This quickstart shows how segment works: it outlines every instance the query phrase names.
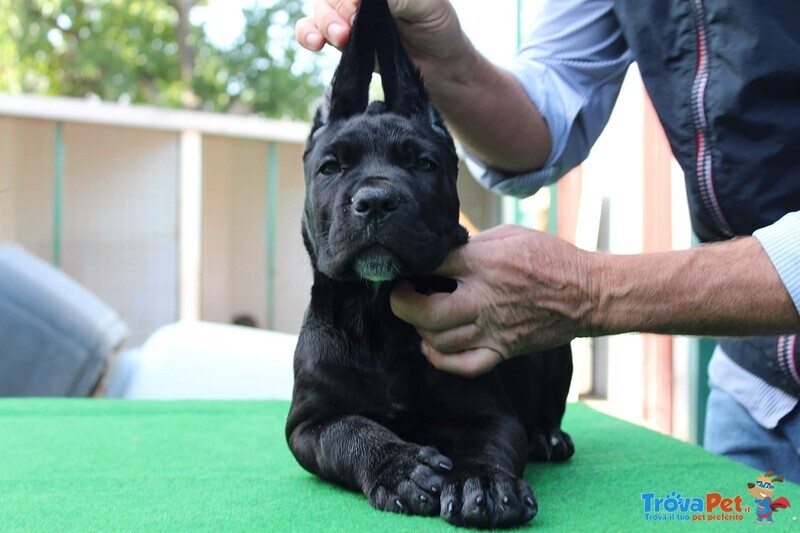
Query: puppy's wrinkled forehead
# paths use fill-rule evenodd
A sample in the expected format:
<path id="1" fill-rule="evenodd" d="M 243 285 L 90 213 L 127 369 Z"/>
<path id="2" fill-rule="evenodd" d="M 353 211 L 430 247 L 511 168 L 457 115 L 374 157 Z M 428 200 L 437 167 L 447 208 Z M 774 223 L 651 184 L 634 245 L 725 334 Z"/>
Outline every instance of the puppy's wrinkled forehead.
<path id="1" fill-rule="evenodd" d="M 340 124 L 333 125 L 327 133 L 322 148 L 323 152 L 334 152 L 343 148 L 358 149 L 364 152 L 390 152 L 402 148 L 419 152 L 425 151 L 443 142 L 432 129 L 418 123 L 389 113 L 378 115 L 360 115 Z"/>

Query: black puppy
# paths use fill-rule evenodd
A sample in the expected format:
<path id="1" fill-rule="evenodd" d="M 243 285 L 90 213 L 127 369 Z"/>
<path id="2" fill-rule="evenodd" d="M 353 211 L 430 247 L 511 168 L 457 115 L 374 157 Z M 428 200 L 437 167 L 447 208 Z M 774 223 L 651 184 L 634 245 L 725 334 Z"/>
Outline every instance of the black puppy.
<path id="1" fill-rule="evenodd" d="M 414 279 L 419 291 L 435 291 L 442 282 L 428 276 L 444 259 L 449 250 L 467 242 L 467 231 L 458 224 L 457 159 L 453 141 L 437 111 L 429 103 L 420 76 L 405 55 L 385 0 L 362 0 L 350 40 L 337 70 L 327 102 L 317 113 L 304 155 L 306 196 L 302 230 L 314 271 L 312 294 L 295 355 L 295 387 L 285 435 L 301 466 L 323 478 L 363 492 L 373 506 L 383 510 L 424 515 L 439 514 L 450 523 L 479 527 L 508 527 L 528 521 L 538 512 L 531 488 L 521 476 L 527 459 L 566 460 L 575 451 L 568 435 L 559 430 L 572 370 L 569 346 L 515 359 L 480 377 L 467 380 L 442 373 L 431 366 L 420 352 L 420 337 L 412 327 L 393 316 L 388 300 L 395 279 Z M 386 101 L 368 104 L 368 90 L 377 53 Z"/>

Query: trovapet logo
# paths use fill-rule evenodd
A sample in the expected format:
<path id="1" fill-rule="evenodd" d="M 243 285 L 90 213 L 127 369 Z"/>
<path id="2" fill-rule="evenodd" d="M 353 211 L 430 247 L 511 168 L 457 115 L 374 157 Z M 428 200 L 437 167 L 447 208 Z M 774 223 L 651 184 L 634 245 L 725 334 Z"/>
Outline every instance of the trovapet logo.
<path id="1" fill-rule="evenodd" d="M 755 482 L 746 483 L 749 495 L 745 497 L 738 494 L 725 494 L 718 492 L 709 492 L 703 495 L 685 496 L 674 490 L 661 498 L 653 492 L 641 494 L 644 517 L 647 521 L 667 521 L 700 522 L 723 521 L 743 521 L 748 514 L 755 512 L 756 523 L 773 523 L 773 513 L 791 506 L 785 496 L 774 499 L 775 483 L 783 482 L 783 478 L 770 471 L 762 475 L 757 475 Z"/>
<path id="2" fill-rule="evenodd" d="M 741 495 L 726 496 L 716 492 L 711 492 L 701 496 L 686 497 L 674 491 L 662 498 L 657 496 L 653 493 L 643 493 L 642 496 L 644 516 L 647 521 L 712 521 L 729 520 L 740 521 L 744 519 L 744 513 L 750 512 L 749 506 L 743 506 Z"/>
<path id="3" fill-rule="evenodd" d="M 773 512 L 790 507 L 789 501 L 784 497 L 780 497 L 776 499 L 772 499 L 775 489 L 775 483 L 784 481 L 782 477 L 774 475 L 774 472 L 770 471 L 762 475 L 757 476 L 755 483 L 747 483 L 748 491 L 754 498 L 755 508 L 757 519 L 757 523 L 773 522 Z"/>

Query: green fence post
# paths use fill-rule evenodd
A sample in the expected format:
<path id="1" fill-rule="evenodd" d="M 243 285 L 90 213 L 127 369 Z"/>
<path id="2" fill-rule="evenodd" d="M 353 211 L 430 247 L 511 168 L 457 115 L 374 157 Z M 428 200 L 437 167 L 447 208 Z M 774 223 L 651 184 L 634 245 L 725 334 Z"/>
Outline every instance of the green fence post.
<path id="1" fill-rule="evenodd" d="M 275 285 L 277 265 L 276 248 L 277 197 L 278 193 L 278 156 L 277 143 L 271 141 L 268 146 L 268 157 L 266 201 L 267 211 L 266 215 L 267 233 L 267 288 L 267 329 L 274 329 L 275 321 Z"/>
<path id="2" fill-rule="evenodd" d="M 705 421 L 709 391 L 708 378 L 708 366 L 716 346 L 716 340 L 708 338 L 695 338 L 690 340 L 689 351 L 689 378 L 690 382 L 689 399 L 689 410 L 690 430 L 695 433 L 689 437 L 699 445 L 703 444 Z"/>
<path id="3" fill-rule="evenodd" d="M 689 396 L 689 410 L 690 430 L 695 432 L 690 436 L 699 446 L 703 444 L 708 397 L 710 390 L 708 383 L 708 366 L 716 346 L 716 339 L 706 338 L 692 338 L 689 344 L 689 381 L 690 385 Z M 696 235 L 692 234 L 692 246 L 699 246 L 700 242 Z"/>
<path id="4" fill-rule="evenodd" d="M 63 198 L 64 190 L 64 167 L 65 159 L 63 139 L 63 125 L 60 121 L 55 123 L 54 146 L 54 193 L 53 216 L 53 264 L 57 267 L 61 267 L 62 237 Z"/>

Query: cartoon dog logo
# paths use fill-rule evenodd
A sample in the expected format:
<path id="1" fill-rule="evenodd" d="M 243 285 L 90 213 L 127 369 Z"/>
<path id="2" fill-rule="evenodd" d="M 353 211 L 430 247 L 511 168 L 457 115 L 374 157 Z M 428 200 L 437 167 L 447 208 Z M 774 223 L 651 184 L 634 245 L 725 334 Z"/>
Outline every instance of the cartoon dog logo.
<path id="1" fill-rule="evenodd" d="M 755 498 L 757 519 L 757 523 L 761 523 L 766 522 L 773 523 L 772 516 L 773 512 L 790 507 L 789 501 L 784 497 L 777 498 L 776 500 L 772 500 L 775 488 L 775 483 L 785 481 L 781 476 L 774 476 L 774 471 L 770 471 L 765 474 L 757 476 L 756 483 L 747 483 L 748 491 Z"/>

